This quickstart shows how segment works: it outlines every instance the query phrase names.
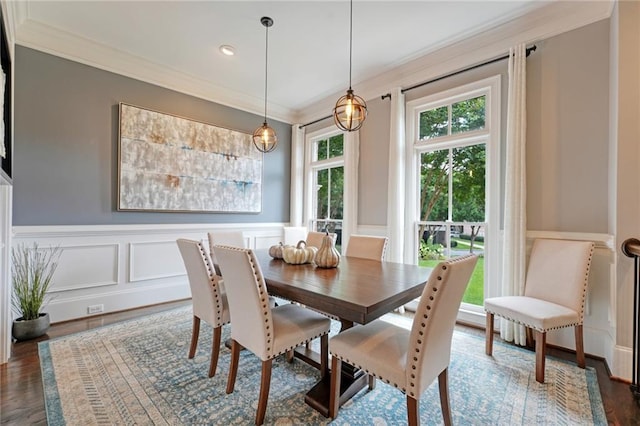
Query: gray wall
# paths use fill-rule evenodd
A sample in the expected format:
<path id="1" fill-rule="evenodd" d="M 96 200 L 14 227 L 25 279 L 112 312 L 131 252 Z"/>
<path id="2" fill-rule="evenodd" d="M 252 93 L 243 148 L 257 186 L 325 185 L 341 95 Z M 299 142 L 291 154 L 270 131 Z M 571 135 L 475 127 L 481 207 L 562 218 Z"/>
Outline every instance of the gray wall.
<path id="1" fill-rule="evenodd" d="M 609 70 L 609 20 L 603 20 L 537 43 L 537 50 L 529 56 L 527 64 L 527 210 L 528 230 L 607 233 L 608 187 Z M 360 134 L 359 225 L 386 225 L 389 127 L 389 100 L 381 101 L 377 98 L 369 103 L 369 114 Z M 502 193 L 504 193 L 504 166 L 508 77 L 507 72 L 507 59 L 406 92 L 404 97 L 408 101 L 499 74 L 502 80 L 502 123 L 501 135 Z"/>
<path id="2" fill-rule="evenodd" d="M 289 222 L 291 125 L 268 120 L 279 136 L 277 151 L 264 155 L 263 188 L 263 208 L 260 214 L 116 212 L 117 183 L 118 103 L 122 102 L 249 133 L 262 124 L 262 117 L 47 54 L 16 45 L 15 78 L 15 129 L 13 225 L 85 225 L 118 224 L 266 222 Z"/>
<path id="3" fill-rule="evenodd" d="M 528 230 L 608 233 L 609 84 L 609 19 L 554 37 L 543 42 L 539 50 L 529 58 L 527 69 L 527 198 Z"/>

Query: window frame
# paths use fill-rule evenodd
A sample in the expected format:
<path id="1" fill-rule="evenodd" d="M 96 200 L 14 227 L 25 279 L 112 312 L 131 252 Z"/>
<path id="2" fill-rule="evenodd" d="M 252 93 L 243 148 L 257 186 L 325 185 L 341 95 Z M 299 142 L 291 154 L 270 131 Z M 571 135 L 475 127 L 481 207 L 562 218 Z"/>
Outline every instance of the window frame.
<path id="1" fill-rule="evenodd" d="M 501 252 L 500 223 L 501 201 L 500 163 L 501 129 L 501 76 L 497 75 L 407 102 L 405 120 L 406 159 L 405 196 L 406 205 L 404 261 L 408 263 L 418 264 L 418 244 L 417 233 L 420 220 L 420 187 L 419 176 L 420 154 L 425 151 L 452 148 L 471 145 L 475 142 L 484 141 L 486 148 L 485 179 L 485 217 L 486 227 L 485 231 L 489 244 L 485 246 L 485 255 L 484 298 L 499 295 L 501 274 L 500 265 Z M 420 131 L 419 124 L 420 113 L 475 97 L 485 95 L 485 129 L 447 135 L 431 139 L 419 139 Z M 485 317 L 483 306 L 465 304 L 461 306 L 459 318 L 483 326 Z M 452 122 L 449 118 L 449 129 Z"/>
<path id="2" fill-rule="evenodd" d="M 315 184 L 315 172 L 319 170 L 342 166 L 344 171 L 343 195 L 342 242 L 343 246 L 348 243 L 348 236 L 357 224 L 357 163 L 358 147 L 352 135 L 339 129 L 334 125 L 305 134 L 304 175 L 304 194 L 303 223 L 310 230 L 313 221 L 322 220 L 315 217 L 317 210 Z M 343 138 L 343 152 L 342 156 L 329 158 L 321 160 L 314 160 L 317 156 L 317 142 L 341 134 Z"/>

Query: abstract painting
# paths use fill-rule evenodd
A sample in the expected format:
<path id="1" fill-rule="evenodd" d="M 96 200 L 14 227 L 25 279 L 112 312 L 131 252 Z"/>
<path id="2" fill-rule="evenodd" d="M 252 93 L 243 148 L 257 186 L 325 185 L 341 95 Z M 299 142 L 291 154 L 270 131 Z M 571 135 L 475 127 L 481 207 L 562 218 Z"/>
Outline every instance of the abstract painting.
<path id="1" fill-rule="evenodd" d="M 262 206 L 262 174 L 263 154 L 255 149 L 252 142 L 252 135 L 184 118 L 126 104 L 119 103 L 119 131 L 118 210 L 126 211 L 203 212 L 260 213 Z"/>

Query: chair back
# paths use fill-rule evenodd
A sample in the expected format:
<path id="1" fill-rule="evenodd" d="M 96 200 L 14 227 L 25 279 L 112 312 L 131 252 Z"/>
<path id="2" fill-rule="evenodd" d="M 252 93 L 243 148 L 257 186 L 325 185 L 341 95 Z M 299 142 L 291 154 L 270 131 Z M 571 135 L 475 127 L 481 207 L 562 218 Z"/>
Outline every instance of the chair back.
<path id="1" fill-rule="evenodd" d="M 212 263 L 208 254 L 205 250 L 202 242 L 188 239 L 178 239 L 177 242 L 187 273 L 192 296 L 193 310 L 194 315 L 200 318 L 214 327 L 218 327 L 228 322 L 228 316 L 225 315 L 225 296 L 221 282 L 221 277 L 216 275 Z"/>
<path id="2" fill-rule="evenodd" d="M 351 235 L 349 239 L 345 255 L 351 257 L 355 257 L 383 261 L 386 253 L 386 249 L 388 241 L 387 237 L 370 236 L 360 235 Z"/>
<path id="3" fill-rule="evenodd" d="M 283 230 L 283 245 L 297 245 L 298 242 L 306 239 L 307 235 L 307 227 L 289 227 L 285 226 Z"/>
<path id="4" fill-rule="evenodd" d="M 209 250 L 212 260 L 214 264 L 218 264 L 218 263 L 213 247 L 215 245 L 222 245 L 242 248 L 246 248 L 246 244 L 243 233 L 242 231 L 216 231 L 214 232 L 209 232 L 208 235 L 209 246 Z"/>
<path id="5" fill-rule="evenodd" d="M 322 232 L 311 231 L 307 233 L 306 240 L 306 246 L 312 246 L 317 248 L 321 248 L 322 244 L 322 240 L 326 233 Z M 337 237 L 337 233 L 329 233 L 333 240 L 334 244 L 335 244 Z"/>
<path id="6" fill-rule="evenodd" d="M 477 256 L 470 254 L 441 262 L 432 271 L 422 293 L 413 321 L 407 354 L 406 371 L 407 395 L 418 398 L 421 394 L 444 369 L 448 367 L 450 361 L 451 345 L 456 318 L 463 295 L 477 262 Z"/>
<path id="7" fill-rule="evenodd" d="M 222 271 L 223 276 L 233 276 L 233 281 L 226 289 L 231 318 L 231 337 L 263 360 L 268 360 L 272 356 L 274 337 L 274 331 L 271 310 L 266 286 L 260 266 L 252 250 L 234 247 L 215 245 L 214 249 L 219 261 L 219 266 Z"/>
<path id="8" fill-rule="evenodd" d="M 536 239 L 532 246 L 526 278 L 524 296 L 535 298 L 562 305 L 579 313 L 581 323 L 584 316 L 584 308 L 589 271 L 595 243 L 588 241 L 580 241 L 545 239 Z"/>

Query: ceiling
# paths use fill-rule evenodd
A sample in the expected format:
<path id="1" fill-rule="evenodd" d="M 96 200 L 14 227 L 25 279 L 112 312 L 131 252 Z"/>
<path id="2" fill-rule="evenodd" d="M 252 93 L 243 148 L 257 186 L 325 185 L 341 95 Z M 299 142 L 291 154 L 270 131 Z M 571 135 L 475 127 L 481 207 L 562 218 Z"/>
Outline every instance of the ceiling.
<path id="1" fill-rule="evenodd" d="M 320 1 L 125 1 L 103 0 L 82 1 L 24 0 L 21 5 L 23 16 L 16 27 L 16 43 L 31 46 L 34 32 L 47 35 L 50 44 L 63 39 L 68 44 L 83 42 L 88 56 L 99 47 L 102 56 L 109 55 L 159 70 L 170 76 L 164 79 L 183 79 L 195 82 L 192 87 L 210 87 L 210 93 L 202 97 L 215 98 L 215 93 L 226 94 L 226 104 L 233 104 L 236 98 L 239 108 L 262 114 L 264 106 L 265 74 L 265 29 L 259 21 L 262 16 L 272 17 L 275 23 L 269 30 L 268 75 L 268 115 L 287 121 L 318 101 L 343 94 L 349 83 L 349 1 Z M 353 54 L 352 85 L 357 94 L 359 84 L 454 42 L 462 40 L 523 15 L 548 3 L 540 0 L 476 1 L 356 1 L 353 5 Z M 235 46 L 236 54 L 231 57 L 220 54 L 219 47 L 224 44 Z M 77 60 L 77 54 L 67 54 Z"/>

